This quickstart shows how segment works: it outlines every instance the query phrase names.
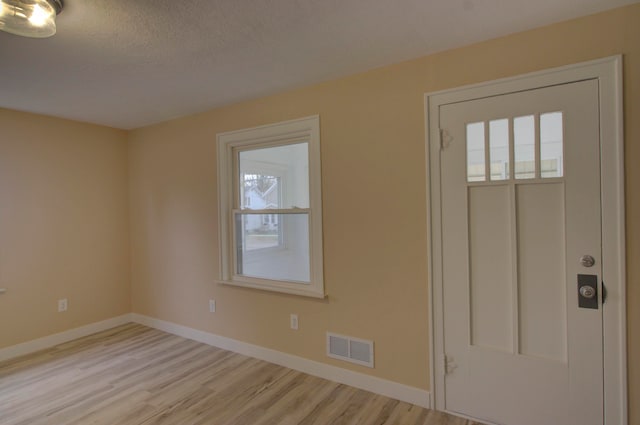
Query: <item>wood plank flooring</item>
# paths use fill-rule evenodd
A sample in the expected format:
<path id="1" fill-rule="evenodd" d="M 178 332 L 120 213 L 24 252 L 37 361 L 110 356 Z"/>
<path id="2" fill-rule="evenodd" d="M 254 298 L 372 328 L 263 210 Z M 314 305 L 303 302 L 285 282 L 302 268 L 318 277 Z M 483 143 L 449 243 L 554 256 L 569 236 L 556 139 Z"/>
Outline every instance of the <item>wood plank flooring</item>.
<path id="1" fill-rule="evenodd" d="M 27 356 L 0 363 L 0 424 L 5 425 L 197 425 L 201 424 L 230 425 L 318 425 L 322 424 L 405 425 L 470 425 L 479 424 L 353 388 L 135 324 L 129 324 Z"/>

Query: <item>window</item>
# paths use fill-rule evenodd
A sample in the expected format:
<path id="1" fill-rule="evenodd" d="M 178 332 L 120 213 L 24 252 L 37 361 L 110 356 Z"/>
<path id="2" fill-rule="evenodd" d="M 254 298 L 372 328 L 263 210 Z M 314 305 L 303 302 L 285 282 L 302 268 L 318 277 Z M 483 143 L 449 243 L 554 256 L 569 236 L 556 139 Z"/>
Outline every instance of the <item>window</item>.
<path id="1" fill-rule="evenodd" d="M 320 173 L 319 116 L 306 118 L 226 133 L 218 134 L 218 172 L 221 282 L 227 284 L 324 298 L 322 252 L 322 231 Z"/>
<path id="2" fill-rule="evenodd" d="M 466 129 L 467 182 L 497 181 L 514 179 L 523 180 L 558 178 L 563 177 L 563 112 L 552 112 L 538 115 L 530 115 L 511 118 L 505 118 L 484 122 L 468 123 Z M 512 173 L 510 165 L 512 159 L 514 164 Z"/>

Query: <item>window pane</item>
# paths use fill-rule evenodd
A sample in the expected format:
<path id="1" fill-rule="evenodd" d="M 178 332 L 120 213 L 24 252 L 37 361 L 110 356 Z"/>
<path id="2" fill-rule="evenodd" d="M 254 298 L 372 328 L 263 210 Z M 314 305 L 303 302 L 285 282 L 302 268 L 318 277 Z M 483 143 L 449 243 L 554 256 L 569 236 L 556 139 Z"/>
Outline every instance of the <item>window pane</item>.
<path id="1" fill-rule="evenodd" d="M 504 180 L 509 178 L 509 134 L 508 119 L 502 119 L 498 120 L 494 120 L 489 122 L 490 144 L 490 164 L 491 180 Z"/>
<path id="2" fill-rule="evenodd" d="M 282 227 L 280 223 L 280 215 L 272 214 L 249 214 L 242 215 L 244 230 L 242 244 L 244 250 L 249 251 L 282 246 Z"/>
<path id="3" fill-rule="evenodd" d="M 309 178 L 308 155 L 308 145 L 306 142 L 288 145 L 243 151 L 239 152 L 240 209 L 272 209 L 309 208 Z"/>
<path id="4" fill-rule="evenodd" d="M 257 172 L 241 173 L 242 190 L 243 194 L 242 198 L 243 202 L 241 206 L 242 209 L 275 209 L 280 208 L 281 200 L 282 177 L 261 173 Z"/>
<path id="5" fill-rule="evenodd" d="M 540 159 L 541 177 L 546 178 L 563 176 L 563 116 L 562 112 L 555 112 L 553 113 L 541 114 L 540 119 Z"/>
<path id="6" fill-rule="evenodd" d="M 310 282 L 309 233 L 308 214 L 262 214 L 236 213 L 235 217 L 236 247 L 236 273 L 243 276 L 266 279 L 302 282 Z"/>
<path id="7" fill-rule="evenodd" d="M 515 179 L 526 179 L 535 178 L 535 124 L 534 115 L 520 117 L 514 118 L 513 124 L 514 126 L 514 141 Z"/>
<path id="8" fill-rule="evenodd" d="M 467 138 L 466 142 L 467 152 L 467 179 L 469 182 L 480 181 L 484 181 L 486 177 L 485 174 L 485 139 L 484 122 L 483 122 L 468 124 L 467 127 Z"/>

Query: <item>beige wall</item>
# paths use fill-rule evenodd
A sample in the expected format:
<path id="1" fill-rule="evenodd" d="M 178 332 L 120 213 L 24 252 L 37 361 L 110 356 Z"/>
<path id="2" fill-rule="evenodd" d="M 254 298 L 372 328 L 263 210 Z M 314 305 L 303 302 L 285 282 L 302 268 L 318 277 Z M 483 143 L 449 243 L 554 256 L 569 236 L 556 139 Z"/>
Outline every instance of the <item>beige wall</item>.
<path id="1" fill-rule="evenodd" d="M 625 54 L 625 105 L 628 261 L 629 358 L 640 358 L 640 338 L 635 330 L 640 323 L 640 289 L 637 284 L 640 274 L 640 226 L 633 218 L 640 214 L 640 193 L 631 189 L 640 185 L 640 149 L 638 142 L 640 131 L 640 49 L 640 5 L 625 8 L 426 57 L 334 81 L 215 110 L 131 132 L 130 139 L 131 212 L 133 265 L 133 311 L 178 323 L 421 388 L 429 388 L 428 355 L 428 316 L 425 165 L 423 95 L 428 92 L 619 54 Z M 325 266 L 327 302 L 216 285 L 218 271 L 215 133 L 306 116 L 320 113 L 323 179 Z M 324 354 L 324 334 L 328 330 L 376 341 L 376 368 L 372 370 L 329 360 Z M 630 364 L 630 400 L 640 399 L 640 368 Z M 288 330 L 288 314 L 299 313 L 300 331 Z M 214 314 L 207 313 L 207 298 L 217 299 L 218 311 Z M 640 412 L 634 404 L 633 417 L 638 424 Z"/>
<path id="2" fill-rule="evenodd" d="M 7 293 L 0 296 L 0 348 L 42 337 L 130 312 L 130 288 L 127 187 L 127 149 L 125 132 L 91 125 L 0 109 L 0 287 L 7 288 Z M 61 298 L 68 298 L 68 312 L 57 313 L 57 300 Z"/>

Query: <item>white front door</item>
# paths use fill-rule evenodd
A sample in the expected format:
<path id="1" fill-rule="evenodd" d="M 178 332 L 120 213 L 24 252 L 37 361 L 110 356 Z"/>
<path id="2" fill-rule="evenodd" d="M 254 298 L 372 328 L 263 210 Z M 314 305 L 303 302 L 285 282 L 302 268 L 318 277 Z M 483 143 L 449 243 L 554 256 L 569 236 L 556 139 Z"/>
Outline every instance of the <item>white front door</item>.
<path id="1" fill-rule="evenodd" d="M 439 112 L 443 143 L 440 152 L 444 350 L 446 369 L 444 397 L 446 410 L 498 424 L 519 425 L 595 425 L 603 423 L 603 340 L 601 266 L 600 136 L 597 79 L 442 105 Z"/>

